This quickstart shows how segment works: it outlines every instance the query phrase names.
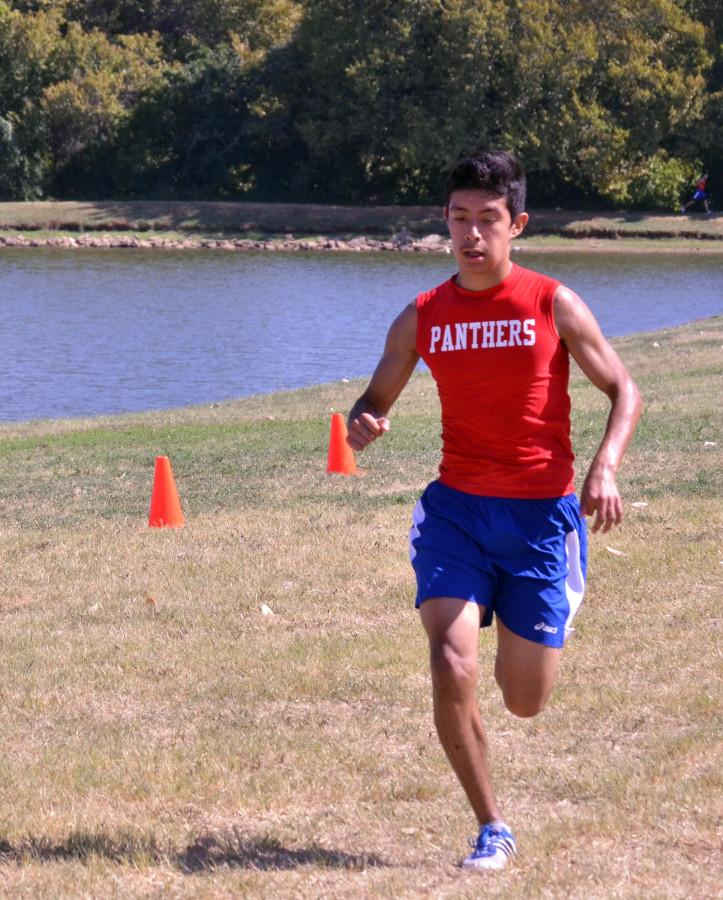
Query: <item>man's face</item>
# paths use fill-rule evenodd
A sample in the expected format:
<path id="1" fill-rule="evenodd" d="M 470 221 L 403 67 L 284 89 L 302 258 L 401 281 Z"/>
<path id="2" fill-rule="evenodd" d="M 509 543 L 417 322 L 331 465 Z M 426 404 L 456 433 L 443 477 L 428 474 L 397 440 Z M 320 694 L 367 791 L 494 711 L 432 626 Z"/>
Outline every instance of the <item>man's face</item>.
<path id="1" fill-rule="evenodd" d="M 474 290 L 474 280 L 478 275 L 480 281 L 486 281 L 499 275 L 503 278 L 507 273 L 504 269 L 509 266 L 510 242 L 521 233 L 527 223 L 527 213 L 521 213 L 513 223 L 505 198 L 472 189 L 454 191 L 444 212 L 452 242 L 453 250 L 462 278 L 472 279 L 469 284 Z"/>

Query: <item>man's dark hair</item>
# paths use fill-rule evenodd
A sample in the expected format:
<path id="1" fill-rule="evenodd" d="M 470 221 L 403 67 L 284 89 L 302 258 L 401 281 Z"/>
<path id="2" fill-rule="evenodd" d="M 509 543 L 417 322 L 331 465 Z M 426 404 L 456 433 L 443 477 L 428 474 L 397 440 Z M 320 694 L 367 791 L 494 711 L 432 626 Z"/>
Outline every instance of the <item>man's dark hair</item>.
<path id="1" fill-rule="evenodd" d="M 452 193 L 457 190 L 475 190 L 505 198 L 513 222 L 525 209 L 526 197 L 526 177 L 522 165 L 511 155 L 504 151 L 483 151 L 460 158 L 448 175 L 446 186 L 446 201 L 448 205 Z"/>

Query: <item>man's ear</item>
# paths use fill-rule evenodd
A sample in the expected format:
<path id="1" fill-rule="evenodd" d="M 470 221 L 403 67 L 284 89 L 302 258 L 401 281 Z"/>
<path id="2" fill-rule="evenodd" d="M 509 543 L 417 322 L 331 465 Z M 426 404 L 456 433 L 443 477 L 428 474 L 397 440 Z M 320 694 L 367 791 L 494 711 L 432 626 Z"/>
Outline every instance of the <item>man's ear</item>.
<path id="1" fill-rule="evenodd" d="M 443 210 L 443 214 L 444 218 L 447 223 L 449 222 L 449 207 L 444 205 Z"/>
<path id="2" fill-rule="evenodd" d="M 511 229 L 512 237 L 518 237 L 524 230 L 529 220 L 529 216 L 526 212 L 522 212 L 517 217 L 512 224 Z"/>

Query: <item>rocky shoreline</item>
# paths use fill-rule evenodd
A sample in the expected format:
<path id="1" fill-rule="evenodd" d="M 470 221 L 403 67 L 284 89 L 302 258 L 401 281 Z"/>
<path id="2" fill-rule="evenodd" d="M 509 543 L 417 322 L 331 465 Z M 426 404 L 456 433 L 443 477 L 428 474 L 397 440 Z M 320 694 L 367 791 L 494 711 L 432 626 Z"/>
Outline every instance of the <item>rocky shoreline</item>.
<path id="1" fill-rule="evenodd" d="M 240 238 L 236 239 L 139 237 L 135 235 L 84 234 L 79 236 L 63 235 L 46 237 L 19 235 L 0 235 L 0 247 L 16 248 L 101 249 L 182 250 L 268 251 L 402 252 L 423 253 L 451 253 L 451 243 L 449 239 L 437 234 L 430 234 L 420 238 L 403 232 L 387 240 L 361 236 L 347 239 L 320 237 L 298 238 L 291 234 L 263 239 Z"/>

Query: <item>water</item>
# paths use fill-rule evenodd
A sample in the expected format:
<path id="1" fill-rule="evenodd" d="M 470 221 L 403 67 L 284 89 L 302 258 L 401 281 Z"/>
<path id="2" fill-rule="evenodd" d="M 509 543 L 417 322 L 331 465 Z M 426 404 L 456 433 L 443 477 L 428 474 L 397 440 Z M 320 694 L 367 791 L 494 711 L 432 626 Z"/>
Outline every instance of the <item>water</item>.
<path id="1" fill-rule="evenodd" d="M 441 282 L 455 271 L 451 256 L 391 254 L 296 254 L 200 252 L 9 250 L 0 252 L 0 274 L 3 286 L 0 315 L 0 421 L 110 414 L 190 405 L 369 375 L 382 351 L 386 331 L 394 316 L 420 291 Z M 515 257 L 522 264 L 554 275 L 585 297 L 609 337 L 661 328 L 723 312 L 723 256 L 536 255 L 526 252 Z"/>

